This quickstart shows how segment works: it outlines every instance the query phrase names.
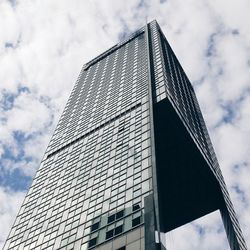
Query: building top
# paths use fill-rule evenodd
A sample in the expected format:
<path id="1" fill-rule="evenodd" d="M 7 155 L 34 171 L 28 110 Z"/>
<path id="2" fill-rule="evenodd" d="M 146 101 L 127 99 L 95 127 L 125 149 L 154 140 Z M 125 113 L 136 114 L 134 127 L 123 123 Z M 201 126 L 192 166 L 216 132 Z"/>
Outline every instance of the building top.
<path id="1" fill-rule="evenodd" d="M 145 26 L 142 27 L 131 34 L 125 39 L 122 41 L 113 46 L 109 49 L 99 55 L 84 65 L 83 69 L 86 70 L 91 66 L 93 65 L 118 49 L 122 46 L 129 42 L 133 39 L 135 38 L 145 31 Z M 151 22 L 156 22 L 157 24 L 156 20 L 155 20 Z"/>

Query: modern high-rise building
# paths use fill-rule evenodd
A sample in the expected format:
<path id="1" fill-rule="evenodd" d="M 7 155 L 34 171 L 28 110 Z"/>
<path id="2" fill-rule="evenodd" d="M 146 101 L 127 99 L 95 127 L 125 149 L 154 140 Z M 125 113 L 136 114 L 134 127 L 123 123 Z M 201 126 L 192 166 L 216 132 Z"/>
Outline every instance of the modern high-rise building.
<path id="1" fill-rule="evenodd" d="M 91 249 L 104 250 L 144 250 L 164 249 L 160 235 L 216 210 L 220 210 L 231 249 L 236 250 L 243 250 L 247 249 L 214 152 L 208 134 L 193 88 L 156 21 L 153 21 L 133 34 L 126 40 L 117 44 L 85 65 L 84 66 L 74 87 L 35 177 L 18 214 L 3 250 L 38 250 L 42 249 L 81 250 Z"/>

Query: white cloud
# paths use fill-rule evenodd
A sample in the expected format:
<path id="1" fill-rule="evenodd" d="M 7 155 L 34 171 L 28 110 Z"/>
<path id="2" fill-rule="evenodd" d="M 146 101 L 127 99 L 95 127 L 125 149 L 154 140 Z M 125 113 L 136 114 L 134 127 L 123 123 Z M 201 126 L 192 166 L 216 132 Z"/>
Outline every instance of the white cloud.
<path id="1" fill-rule="evenodd" d="M 250 97 L 249 93 L 250 81 L 249 65 L 250 55 L 250 29 L 247 21 L 250 7 L 249 1 L 244 0 L 235 2 L 223 0 L 207 1 L 200 1 L 188 0 L 184 2 L 179 0 L 169 0 L 162 4 L 153 0 L 146 1 L 139 7 L 140 1 L 119 1 L 115 0 L 101 1 L 67 1 L 63 0 L 59 2 L 51 0 L 41 1 L 24 0 L 18 1 L 16 6 L 12 7 L 9 1 L 0 1 L 0 28 L 2 32 L 0 38 L 0 97 L 2 101 L 6 94 L 15 97 L 11 107 L 7 111 L 0 101 L 0 156 L 4 156 L 6 148 L 10 149 L 14 156 L 18 156 L 22 150 L 23 155 L 18 163 L 10 159 L 2 159 L 0 163 L 4 162 L 5 170 L 9 171 L 18 168 L 27 176 L 33 175 L 42 156 L 40 152 L 44 152 L 50 136 L 83 64 L 119 41 L 119 35 L 126 28 L 130 32 L 144 25 L 146 16 L 148 20 L 157 19 L 170 43 L 191 81 L 197 81 L 196 88 L 199 101 L 213 141 L 227 183 L 248 244 L 250 245 L 249 225 L 250 209 L 233 188 L 236 184 L 244 191 L 246 201 L 250 203 L 249 190 L 250 168 L 250 148 L 249 144 L 250 134 Z M 0 188 L 0 197 L 5 202 L 1 215 L 4 222 L 0 226 L 2 241 L 7 234 L 2 232 L 11 226 L 11 218 L 15 217 L 17 204 L 15 200 L 21 200 L 24 194 Z M 17 131 L 21 131 L 27 140 L 23 141 L 22 149 L 14 135 Z M 213 240 L 217 239 L 216 231 L 207 234 L 207 240 Z M 226 123 L 225 118 L 228 114 L 228 104 L 234 113 Z M 198 242 L 197 234 L 190 230 L 190 237 Z M 213 55 L 205 56 L 211 46 Z M 20 92 L 20 88 L 26 86 L 30 90 Z M 25 157 L 31 157 L 32 161 L 28 163 Z M 235 165 L 239 166 L 236 172 Z"/>
<path id="2" fill-rule="evenodd" d="M 228 245 L 226 234 L 224 230 L 219 211 L 213 212 L 190 223 L 180 227 L 166 234 L 166 244 L 169 250 L 174 249 L 186 249 L 201 250 L 199 249 L 208 250 L 216 250 L 225 249 L 223 250 L 229 249 L 229 243 Z"/>

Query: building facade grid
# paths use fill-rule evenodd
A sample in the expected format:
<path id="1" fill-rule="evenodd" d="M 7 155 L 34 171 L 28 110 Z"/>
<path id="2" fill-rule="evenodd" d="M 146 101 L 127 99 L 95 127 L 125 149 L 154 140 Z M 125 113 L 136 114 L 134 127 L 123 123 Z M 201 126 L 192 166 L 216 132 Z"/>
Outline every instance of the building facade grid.
<path id="1" fill-rule="evenodd" d="M 232 249 L 247 249 L 214 152 L 208 134 L 193 88 L 156 21 L 153 21 L 110 49 L 86 64 L 81 71 L 45 153 L 44 157 L 18 214 L 3 250 L 38 250 L 42 249 L 81 250 L 93 249 L 102 250 L 137 250 L 152 249 L 145 243 L 150 236 L 158 250 L 154 230 L 159 231 L 160 209 L 159 201 L 154 198 L 149 206 L 144 207 L 148 197 L 153 194 L 157 197 L 156 169 L 157 165 L 154 161 L 155 153 L 151 150 L 154 146 L 152 123 L 155 123 L 152 113 L 156 107 L 168 99 L 211 169 L 219 183 L 226 205 L 220 209 L 226 230 Z M 148 227 L 149 222 L 153 230 Z"/>

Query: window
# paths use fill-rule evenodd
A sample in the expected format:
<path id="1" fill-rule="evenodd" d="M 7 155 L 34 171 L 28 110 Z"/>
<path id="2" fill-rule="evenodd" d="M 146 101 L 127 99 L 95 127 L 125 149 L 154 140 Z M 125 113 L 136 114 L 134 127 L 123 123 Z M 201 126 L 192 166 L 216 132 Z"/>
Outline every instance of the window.
<path id="1" fill-rule="evenodd" d="M 106 232 L 106 240 L 111 238 L 115 235 L 121 234 L 123 231 L 123 225 L 119 225 L 121 226 L 118 226 L 114 229 L 112 229 Z"/>
<path id="2" fill-rule="evenodd" d="M 108 217 L 108 223 L 112 223 L 111 222 L 115 221 L 115 214 L 111 215 Z"/>
<path id="3" fill-rule="evenodd" d="M 122 247 L 121 247 L 115 250 L 126 250 L 126 247 L 124 246 Z"/>
<path id="4" fill-rule="evenodd" d="M 91 232 L 97 230 L 99 227 L 99 222 L 94 223 L 91 227 Z"/>
<path id="5" fill-rule="evenodd" d="M 124 210 L 122 210 L 116 213 L 116 219 L 119 219 L 123 217 L 124 215 Z"/>
<path id="6" fill-rule="evenodd" d="M 88 246 L 90 248 L 96 245 L 97 243 L 97 238 L 94 238 L 90 240 Z"/>
<path id="7" fill-rule="evenodd" d="M 138 203 L 136 204 L 134 204 L 133 207 L 133 211 L 135 211 L 139 209 L 140 209 L 140 204 Z"/>
<path id="8" fill-rule="evenodd" d="M 120 128 L 119 127 L 118 133 L 122 132 L 124 129 L 124 127 Z"/>
<path id="9" fill-rule="evenodd" d="M 115 235 L 117 235 L 123 232 L 123 225 L 121 225 L 115 228 Z"/>
<path id="10" fill-rule="evenodd" d="M 117 145 L 116 148 L 120 147 L 124 144 L 122 143 L 121 143 Z"/>
<path id="11" fill-rule="evenodd" d="M 106 233 L 106 240 L 112 238 L 114 233 L 114 229 L 111 230 L 107 232 Z"/>
<path id="12" fill-rule="evenodd" d="M 112 223 L 112 222 L 121 218 L 124 216 L 124 210 L 122 210 L 120 211 L 115 214 L 109 216 L 108 219 L 108 223 Z"/>
<path id="13" fill-rule="evenodd" d="M 136 217 L 138 218 L 134 218 L 132 221 L 132 227 L 134 227 L 140 224 L 141 222 L 141 217 Z"/>

